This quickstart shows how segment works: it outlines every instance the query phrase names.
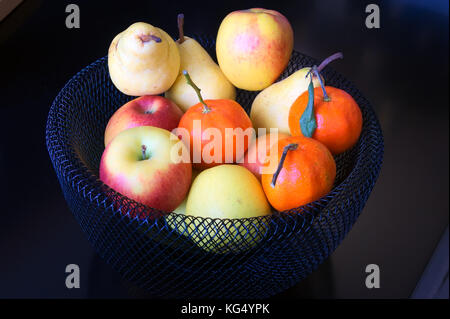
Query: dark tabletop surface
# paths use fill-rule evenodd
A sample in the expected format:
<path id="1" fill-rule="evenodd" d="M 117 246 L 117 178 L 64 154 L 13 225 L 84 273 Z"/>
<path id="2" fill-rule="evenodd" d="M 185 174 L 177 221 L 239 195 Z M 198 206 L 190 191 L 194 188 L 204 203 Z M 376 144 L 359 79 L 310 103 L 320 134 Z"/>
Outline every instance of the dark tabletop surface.
<path id="1" fill-rule="evenodd" d="M 186 18 L 186 35 L 204 33 L 215 36 L 220 22 L 229 11 L 254 7 L 264 7 L 277 10 L 286 15 L 294 29 L 296 50 L 321 59 L 339 50 L 344 51 L 345 59 L 334 63 L 333 67 L 354 82 L 373 105 L 381 124 L 385 140 L 385 157 L 380 176 L 360 217 L 346 238 L 329 259 L 305 280 L 274 298 L 298 297 L 375 298 L 406 298 L 410 296 L 448 223 L 449 199 L 448 42 L 448 1 L 405 0 L 360 2 L 339 0 L 277 2 L 259 1 L 210 1 L 201 5 L 192 0 L 177 4 L 171 1 L 50 1 L 26 0 L 0 24 L 0 193 L 2 205 L 0 211 L 0 297 L 145 297 L 144 293 L 124 281 L 96 254 L 70 212 L 62 195 L 45 146 L 45 122 L 52 101 L 67 80 L 86 65 L 105 55 L 113 37 L 133 22 L 145 21 L 162 28 L 176 37 L 176 14 L 184 11 Z M 65 285 L 65 266 L 72 263 L 79 264 L 81 271 L 81 288 L 68 290 Z M 372 263 L 379 265 L 381 274 L 381 288 L 368 290 L 365 285 L 365 266 Z M 368 29 L 365 25 L 367 3 L 378 3 L 381 15 L 381 29 Z M 81 29 L 67 29 L 65 8 L 70 3 L 78 3 L 81 13 Z"/>

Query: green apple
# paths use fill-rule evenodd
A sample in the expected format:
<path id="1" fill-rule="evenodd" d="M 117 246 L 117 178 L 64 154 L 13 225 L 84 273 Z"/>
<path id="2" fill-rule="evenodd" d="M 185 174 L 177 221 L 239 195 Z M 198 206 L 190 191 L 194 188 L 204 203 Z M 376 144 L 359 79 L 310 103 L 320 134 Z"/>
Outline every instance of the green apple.
<path id="1" fill-rule="evenodd" d="M 186 204 L 186 215 L 205 218 L 201 223 L 198 219 L 192 219 L 187 230 L 189 237 L 200 247 L 208 251 L 216 253 L 240 252 L 255 246 L 264 236 L 267 232 L 268 228 L 267 218 L 251 218 L 254 217 L 267 216 L 271 214 L 271 208 L 266 198 L 260 182 L 249 170 L 241 166 L 226 164 L 203 170 L 195 179 L 190 189 Z"/>

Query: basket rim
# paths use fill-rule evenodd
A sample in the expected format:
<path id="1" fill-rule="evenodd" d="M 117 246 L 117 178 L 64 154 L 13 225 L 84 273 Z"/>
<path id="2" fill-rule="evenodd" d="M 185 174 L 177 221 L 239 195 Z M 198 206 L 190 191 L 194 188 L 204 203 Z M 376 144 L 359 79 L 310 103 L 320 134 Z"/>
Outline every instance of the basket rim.
<path id="1" fill-rule="evenodd" d="M 379 138 L 377 151 L 373 146 L 356 153 L 354 165 L 349 174 L 326 195 L 314 202 L 285 211 L 273 211 L 272 215 L 232 219 L 228 218 L 218 218 L 202 217 L 171 212 L 165 212 L 137 202 L 117 192 L 102 182 L 97 175 L 89 169 L 77 154 L 72 145 L 66 145 L 67 151 L 58 149 L 64 142 L 57 124 L 51 121 L 52 115 L 57 113 L 58 107 L 67 91 L 77 90 L 80 78 L 87 74 L 93 69 L 100 67 L 107 61 L 107 55 L 93 62 L 72 76 L 59 92 L 52 103 L 46 123 L 46 145 L 53 165 L 59 179 L 60 175 L 65 181 L 73 186 L 77 182 L 78 192 L 82 191 L 83 198 L 89 197 L 90 201 L 95 201 L 106 209 L 110 208 L 114 214 L 120 214 L 121 219 L 127 217 L 140 223 L 152 223 L 162 218 L 167 223 L 166 217 L 173 216 L 175 220 L 179 218 L 206 221 L 219 221 L 224 223 L 238 220 L 245 223 L 278 216 L 291 218 L 295 216 L 305 218 L 307 214 L 314 218 L 323 216 L 323 209 L 332 199 L 336 197 L 351 185 L 351 181 L 360 174 L 377 177 L 381 169 L 384 151 L 384 142 L 381 127 L 372 106 L 356 87 L 353 83 L 329 67 L 323 71 L 324 77 L 328 74 L 335 74 L 343 78 L 354 90 L 364 102 L 369 116 L 363 117 L 363 125 L 368 125 L 367 120 L 371 120 L 370 125 L 376 128 Z M 362 155 L 368 153 L 374 153 L 378 151 L 379 159 L 375 165 L 362 165 L 361 160 Z M 124 215 L 122 211 L 123 205 L 115 206 L 116 202 L 127 203 L 133 206 L 135 211 L 141 211 L 150 212 L 144 218 L 139 214 L 130 215 L 130 209 Z M 315 61 L 315 59 L 294 49 L 291 55 L 297 54 Z M 361 135 L 355 147 L 361 147 L 360 143 L 364 134 L 370 133 L 362 130 Z M 51 155 L 58 152 L 62 152 L 58 161 Z M 69 163 L 63 170 L 61 163 Z M 71 170 L 73 166 L 78 167 Z"/>

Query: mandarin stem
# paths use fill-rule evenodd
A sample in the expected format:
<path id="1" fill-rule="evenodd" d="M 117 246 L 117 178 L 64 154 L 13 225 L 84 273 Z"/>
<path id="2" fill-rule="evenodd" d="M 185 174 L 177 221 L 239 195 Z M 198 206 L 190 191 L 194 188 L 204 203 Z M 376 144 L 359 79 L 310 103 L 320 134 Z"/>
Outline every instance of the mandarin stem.
<path id="1" fill-rule="evenodd" d="M 207 106 L 202 97 L 201 92 L 200 94 L 201 89 L 197 87 L 193 81 L 192 80 L 189 74 L 186 70 L 183 70 L 183 74 L 186 79 L 187 83 L 194 89 L 199 99 L 204 108 L 203 109 L 203 113 L 208 113 L 211 109 Z"/>
<path id="2" fill-rule="evenodd" d="M 324 100 L 326 102 L 332 101 L 331 100 L 328 95 L 326 91 L 321 77 L 317 67 L 315 64 L 312 69 L 312 71 L 314 74 L 318 79 L 323 92 Z"/>
<path id="3" fill-rule="evenodd" d="M 272 178 L 271 185 L 273 187 L 275 187 L 278 176 L 282 168 L 286 157 L 289 150 L 295 150 L 298 148 L 298 144 L 294 143 L 292 143 L 287 145 L 286 145 L 283 150 L 282 156 L 276 171 Z"/>

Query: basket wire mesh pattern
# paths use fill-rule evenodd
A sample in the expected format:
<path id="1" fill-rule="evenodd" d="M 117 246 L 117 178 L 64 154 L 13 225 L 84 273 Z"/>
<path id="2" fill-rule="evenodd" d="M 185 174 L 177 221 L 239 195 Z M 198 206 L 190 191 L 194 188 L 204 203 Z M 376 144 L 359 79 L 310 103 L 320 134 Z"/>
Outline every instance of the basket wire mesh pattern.
<path id="1" fill-rule="evenodd" d="M 109 78 L 107 57 L 103 57 L 82 70 L 69 81 L 54 100 L 49 113 L 46 130 L 46 141 L 49 154 L 65 198 L 75 218 L 100 256 L 127 280 L 146 290 L 152 296 L 166 298 L 266 298 L 293 286 L 313 271 L 333 252 L 349 231 L 364 207 L 380 171 L 383 157 L 383 139 L 380 125 L 370 104 L 350 82 L 328 67 L 322 73 L 328 85 L 340 88 L 352 95 L 363 112 L 363 127 L 361 137 L 352 149 L 336 157 L 337 173 L 335 185 L 329 194 L 316 202 L 286 212 L 274 212 L 271 216 L 241 219 L 209 219 L 162 212 L 143 205 L 125 197 L 103 184 L 98 178 L 98 169 L 103 149 L 104 130 L 111 115 L 122 105 L 133 98 L 118 91 Z M 294 50 L 287 68 L 279 79 L 284 78 L 301 68 L 318 62 Z M 249 112 L 253 99 L 259 93 L 238 90 L 237 101 Z M 197 41 L 215 58 L 215 43 L 209 37 L 196 36 Z"/>

